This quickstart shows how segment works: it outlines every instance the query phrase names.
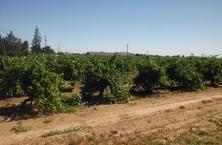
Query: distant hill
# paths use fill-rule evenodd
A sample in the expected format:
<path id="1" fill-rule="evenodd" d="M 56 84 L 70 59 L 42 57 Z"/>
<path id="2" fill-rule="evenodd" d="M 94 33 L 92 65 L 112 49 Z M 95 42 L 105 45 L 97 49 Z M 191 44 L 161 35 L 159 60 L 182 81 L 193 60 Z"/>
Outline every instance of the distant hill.
<path id="1" fill-rule="evenodd" d="M 113 54 L 120 55 L 124 55 L 122 56 L 129 55 L 135 55 L 132 53 L 128 53 L 127 55 L 127 52 L 88 52 L 85 54 L 92 55 L 115 55 Z"/>

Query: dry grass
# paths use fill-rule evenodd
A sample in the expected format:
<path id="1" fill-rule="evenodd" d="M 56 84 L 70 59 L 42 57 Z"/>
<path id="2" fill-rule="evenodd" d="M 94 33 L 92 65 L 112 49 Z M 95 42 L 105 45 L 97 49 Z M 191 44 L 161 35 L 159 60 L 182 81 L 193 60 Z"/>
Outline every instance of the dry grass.
<path id="1" fill-rule="evenodd" d="M 92 134 L 80 139 L 70 139 L 67 144 L 74 145 L 80 144 L 101 145 L 105 144 L 126 145 L 221 145 L 222 141 L 222 130 L 221 125 L 222 119 L 217 119 L 213 122 L 210 123 L 214 124 L 217 128 L 214 130 L 209 130 L 212 128 L 207 128 L 204 126 L 198 126 L 187 128 L 187 130 L 180 134 L 175 134 L 171 135 L 171 133 L 166 131 L 167 130 L 160 130 L 157 132 L 147 135 L 145 135 L 141 132 L 136 132 L 136 131 L 130 134 L 122 134 L 120 133 L 116 130 L 110 130 L 110 133 L 97 134 L 93 133 Z"/>
<path id="2" fill-rule="evenodd" d="M 41 135 L 41 137 L 45 137 L 44 138 L 52 136 L 64 134 L 77 131 L 87 131 L 92 129 L 92 127 L 88 126 L 79 126 L 75 127 L 71 127 L 67 129 L 61 130 L 51 130 Z"/>

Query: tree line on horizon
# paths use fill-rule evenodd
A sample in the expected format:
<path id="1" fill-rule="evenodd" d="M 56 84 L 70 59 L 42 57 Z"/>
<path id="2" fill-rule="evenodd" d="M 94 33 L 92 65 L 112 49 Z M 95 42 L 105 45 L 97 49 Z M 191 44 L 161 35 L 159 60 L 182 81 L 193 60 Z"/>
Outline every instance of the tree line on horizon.
<path id="1" fill-rule="evenodd" d="M 50 46 L 41 47 L 41 44 L 42 38 L 40 34 L 39 28 L 36 26 L 35 28 L 34 35 L 32 40 L 31 47 L 29 47 L 29 44 L 27 40 L 23 41 L 19 38 L 14 35 L 12 30 L 4 37 L 3 38 L 0 34 L 0 55 L 17 56 L 22 56 L 31 54 L 46 53 L 55 53 L 53 49 L 50 48 Z"/>

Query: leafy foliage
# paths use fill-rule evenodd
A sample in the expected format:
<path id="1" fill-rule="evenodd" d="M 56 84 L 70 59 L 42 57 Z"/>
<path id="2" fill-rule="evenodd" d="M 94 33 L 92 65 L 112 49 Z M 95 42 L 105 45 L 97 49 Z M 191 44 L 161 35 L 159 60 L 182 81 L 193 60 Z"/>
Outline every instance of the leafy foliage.
<path id="1" fill-rule="evenodd" d="M 175 61 L 168 65 L 167 70 L 168 77 L 171 79 L 174 84 L 172 85 L 177 85 L 180 89 L 185 90 L 191 90 L 199 88 L 203 87 L 202 86 L 202 77 L 201 73 L 197 71 L 197 68 L 196 68 L 194 63 L 193 62 L 188 60 L 189 59 L 179 59 Z"/>
<path id="2" fill-rule="evenodd" d="M 72 95 L 68 97 L 64 97 L 63 101 L 66 105 L 73 106 L 77 106 L 81 105 L 82 101 L 82 99 L 81 95 L 77 95 L 75 94 L 73 95 Z"/>
<path id="3" fill-rule="evenodd" d="M 153 61 L 148 59 L 143 62 L 142 63 L 139 67 L 138 70 L 138 74 L 133 81 L 134 81 L 135 88 L 140 88 L 141 86 L 143 90 L 148 93 L 152 93 L 154 89 L 155 86 L 159 86 L 159 87 L 165 84 L 166 83 L 165 72 L 163 68 L 162 68 L 154 62 Z"/>
<path id="4" fill-rule="evenodd" d="M 105 103 L 126 102 L 130 96 L 131 88 L 135 89 L 137 92 L 141 90 L 150 93 L 159 89 L 165 89 L 194 90 L 209 85 L 215 86 L 222 84 L 222 59 L 214 57 L 197 57 L 193 56 L 189 57 L 183 57 L 175 56 L 171 57 L 149 56 L 103 56 L 75 55 L 69 56 L 61 54 L 62 55 L 49 54 L 45 55 L 40 54 L 18 57 L 0 56 L 0 99 L 11 97 L 27 96 L 27 100 L 23 104 L 28 104 L 36 111 L 45 113 L 62 111 L 66 110 L 66 107 L 75 106 L 79 105 L 81 103 Z M 67 92 L 71 93 L 70 97 L 64 97 L 62 92 Z M 77 88 L 74 86 L 78 84 Z"/>
<path id="5" fill-rule="evenodd" d="M 15 36 L 11 30 L 10 33 L 5 37 L 1 37 L 1 34 L 0 37 L 0 55 L 17 56 L 25 55 L 29 54 L 29 46 L 27 41 L 22 42 L 22 40 L 16 37 Z"/>
<path id="6" fill-rule="evenodd" d="M 99 61 L 95 59 L 94 59 L 88 64 L 87 69 L 84 76 L 84 83 L 83 81 L 84 86 L 82 90 L 83 100 L 84 101 L 91 101 L 93 96 L 98 92 L 97 99 L 104 99 L 104 97 L 106 97 L 107 101 L 115 101 L 113 102 L 120 101 L 127 101 L 127 93 L 125 89 L 124 88 L 124 78 L 126 77 L 126 73 L 119 71 L 116 67 L 115 63 L 112 58 L 107 61 Z M 107 92 L 109 96 L 105 96 L 103 95 Z"/>
<path id="7" fill-rule="evenodd" d="M 43 64 L 37 60 L 22 59 L 22 60 L 10 68 L 5 71 L 3 79 L 1 86 L 1 94 L 7 97 L 11 97 L 15 95 L 17 91 L 17 89 L 18 83 L 24 92 L 24 94 L 29 97 L 28 98 L 24 103 L 25 104 L 29 101 L 30 101 L 34 108 L 42 112 L 51 112 L 56 111 L 62 109 L 60 98 L 61 98 L 61 94 L 59 90 L 59 87 L 60 77 L 56 74 L 52 72 L 49 72 Z"/>
<path id="8" fill-rule="evenodd" d="M 210 57 L 209 59 L 208 57 L 206 61 L 204 61 L 203 66 L 201 71 L 204 77 L 205 82 L 206 81 L 210 81 L 212 86 L 215 86 L 219 84 L 220 82 L 221 84 L 222 76 L 222 66 L 221 59 L 218 59 L 214 57 Z"/>

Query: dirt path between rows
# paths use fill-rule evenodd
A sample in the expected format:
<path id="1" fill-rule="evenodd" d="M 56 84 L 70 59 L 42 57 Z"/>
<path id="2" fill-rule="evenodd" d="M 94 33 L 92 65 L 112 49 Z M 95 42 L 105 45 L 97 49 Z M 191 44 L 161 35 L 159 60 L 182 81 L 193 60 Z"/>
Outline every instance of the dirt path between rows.
<path id="1" fill-rule="evenodd" d="M 121 130 L 128 133 L 138 130 L 145 132 L 149 129 L 149 132 L 162 127 L 175 128 L 182 128 L 183 125 L 200 121 L 207 115 L 207 109 L 214 109 L 211 113 L 213 112 L 217 115 L 221 115 L 222 109 L 222 88 L 217 88 L 198 92 L 166 94 L 161 95 L 158 97 L 148 98 L 132 101 L 126 104 L 102 105 L 82 108 L 73 113 L 56 114 L 49 116 L 31 119 L 16 121 L 4 121 L 0 122 L 0 145 L 17 144 L 29 144 L 36 143 L 40 144 L 46 140 L 41 135 L 52 130 L 66 130 L 73 127 L 84 126 L 90 126 L 95 132 L 105 132 L 111 129 Z M 15 134 L 11 129 L 17 126 L 21 126 L 28 130 L 25 132 Z M 206 104 L 202 109 L 202 107 L 205 102 Z"/>

